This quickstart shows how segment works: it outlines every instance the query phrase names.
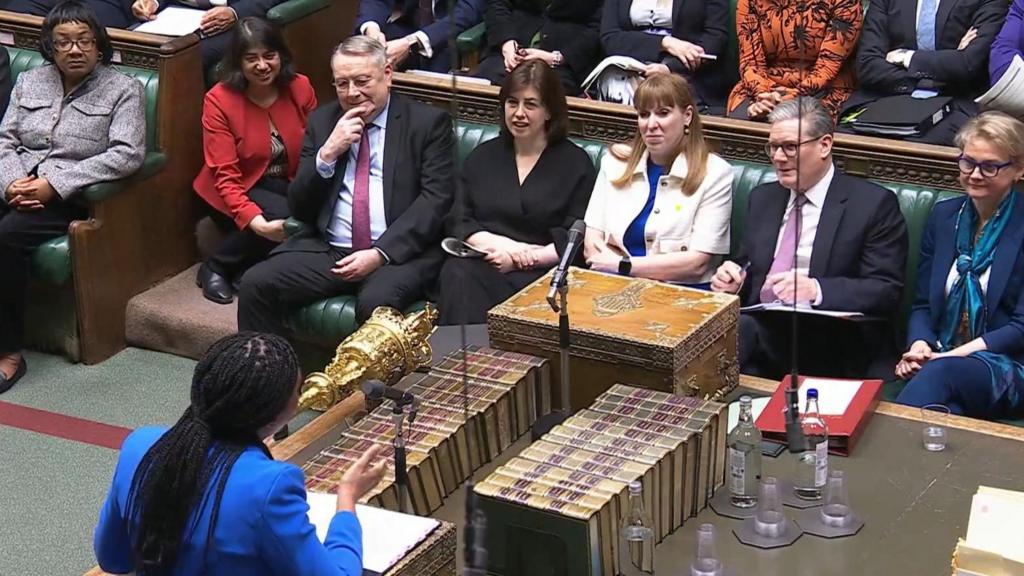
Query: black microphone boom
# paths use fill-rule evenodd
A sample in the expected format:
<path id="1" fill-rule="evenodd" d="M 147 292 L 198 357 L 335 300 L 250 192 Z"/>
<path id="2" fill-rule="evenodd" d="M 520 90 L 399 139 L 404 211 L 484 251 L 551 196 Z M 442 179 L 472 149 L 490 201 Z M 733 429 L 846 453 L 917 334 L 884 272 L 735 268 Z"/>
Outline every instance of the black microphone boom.
<path id="1" fill-rule="evenodd" d="M 586 223 L 581 219 L 577 219 L 570 228 L 567 235 L 567 242 L 558 266 L 553 274 L 547 298 L 548 302 L 556 312 L 560 310 L 556 298 L 557 290 L 566 285 L 568 278 L 568 271 L 571 264 L 575 259 L 582 246 L 586 230 Z"/>
<path id="2" fill-rule="evenodd" d="M 415 403 L 415 397 L 409 392 L 394 387 L 388 386 L 381 382 L 376 380 L 370 380 L 363 383 L 362 390 L 367 399 L 374 400 L 378 400 L 387 399 L 393 401 L 399 406 L 403 406 Z"/>

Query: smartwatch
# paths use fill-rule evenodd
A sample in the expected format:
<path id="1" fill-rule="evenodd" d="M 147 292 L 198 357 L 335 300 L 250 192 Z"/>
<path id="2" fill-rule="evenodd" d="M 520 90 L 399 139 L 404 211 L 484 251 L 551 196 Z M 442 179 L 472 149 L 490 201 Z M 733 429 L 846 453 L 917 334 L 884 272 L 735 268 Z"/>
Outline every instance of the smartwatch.
<path id="1" fill-rule="evenodd" d="M 618 270 L 618 274 L 624 276 L 631 276 L 632 264 L 628 254 L 623 256 L 619 263 Z"/>

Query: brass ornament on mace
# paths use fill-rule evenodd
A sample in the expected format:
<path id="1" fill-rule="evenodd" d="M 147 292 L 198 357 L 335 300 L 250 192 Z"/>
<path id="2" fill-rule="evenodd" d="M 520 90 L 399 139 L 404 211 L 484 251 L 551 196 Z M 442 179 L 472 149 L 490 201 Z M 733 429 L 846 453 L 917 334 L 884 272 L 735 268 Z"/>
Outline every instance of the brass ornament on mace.
<path id="1" fill-rule="evenodd" d="M 309 374 L 305 379 L 299 402 L 299 408 L 324 411 L 360 389 L 361 383 L 368 380 L 379 380 L 390 386 L 396 384 L 402 377 L 431 362 L 432 352 L 428 339 L 435 329 L 434 324 L 437 318 L 437 311 L 428 304 L 424 310 L 405 316 L 395 309 L 388 307 L 377 307 L 367 321 L 337 346 L 334 358 L 323 371 Z"/>

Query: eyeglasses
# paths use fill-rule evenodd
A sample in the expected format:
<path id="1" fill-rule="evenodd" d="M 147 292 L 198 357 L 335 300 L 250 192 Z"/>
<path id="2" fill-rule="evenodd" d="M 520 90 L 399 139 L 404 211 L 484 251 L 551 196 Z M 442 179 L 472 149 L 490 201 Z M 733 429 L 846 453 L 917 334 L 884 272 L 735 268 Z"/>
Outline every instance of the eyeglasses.
<path id="1" fill-rule="evenodd" d="M 96 43 L 95 38 L 82 38 L 75 40 L 61 38 L 61 39 L 54 40 L 53 45 L 56 50 L 60 52 L 70 52 L 73 46 L 77 46 L 81 51 L 88 51 L 95 47 Z"/>
<path id="2" fill-rule="evenodd" d="M 960 155 L 957 160 L 959 171 L 965 175 L 972 175 L 976 169 L 980 170 L 981 175 L 986 178 L 993 178 L 997 176 L 1001 170 L 1015 163 L 1013 160 L 998 164 L 989 162 L 979 162 L 965 155 Z"/>
<path id="3" fill-rule="evenodd" d="M 336 89 L 339 92 L 345 92 L 349 90 L 350 86 L 354 85 L 357 90 L 363 90 L 374 84 L 376 78 L 369 76 L 361 76 L 352 80 L 346 79 L 333 79 L 331 83 Z"/>
<path id="4" fill-rule="evenodd" d="M 808 143 L 814 142 L 821 139 L 824 135 L 820 136 L 796 143 L 789 143 L 777 144 L 769 142 L 765 144 L 764 149 L 766 155 L 770 158 L 774 157 L 778 150 L 781 149 L 787 158 L 792 158 L 796 156 L 800 147 Z"/>

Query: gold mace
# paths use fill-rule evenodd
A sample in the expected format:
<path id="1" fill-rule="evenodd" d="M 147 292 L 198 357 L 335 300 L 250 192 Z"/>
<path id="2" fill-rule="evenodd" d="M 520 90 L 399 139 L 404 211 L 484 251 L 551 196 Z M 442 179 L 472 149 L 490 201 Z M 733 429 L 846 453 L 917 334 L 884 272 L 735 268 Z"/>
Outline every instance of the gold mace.
<path id="1" fill-rule="evenodd" d="M 362 382 L 369 380 L 379 380 L 388 385 L 395 385 L 402 377 L 431 362 L 432 352 L 428 339 L 435 329 L 434 324 L 437 318 L 437 311 L 428 303 L 424 310 L 405 316 L 391 307 L 377 307 L 367 321 L 338 345 L 334 358 L 323 371 L 309 374 L 304 382 L 299 402 L 299 409 L 326 410 L 358 390 Z"/>

